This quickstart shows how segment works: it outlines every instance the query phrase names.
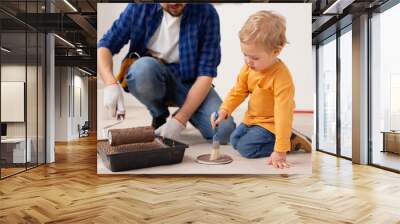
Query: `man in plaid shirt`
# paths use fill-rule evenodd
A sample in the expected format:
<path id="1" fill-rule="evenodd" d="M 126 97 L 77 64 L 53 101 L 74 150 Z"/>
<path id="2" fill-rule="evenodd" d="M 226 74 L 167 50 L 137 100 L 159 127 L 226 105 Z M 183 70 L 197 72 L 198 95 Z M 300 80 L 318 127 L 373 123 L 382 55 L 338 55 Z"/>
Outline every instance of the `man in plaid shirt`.
<path id="1" fill-rule="evenodd" d="M 220 62 L 221 53 L 220 44 L 219 17 L 214 7 L 208 4 L 172 3 L 141 4 L 130 3 L 98 43 L 98 65 L 100 73 L 105 84 L 104 93 L 104 99 L 105 107 L 110 109 L 122 104 L 117 102 L 121 99 L 122 92 L 112 73 L 112 55 L 118 53 L 124 45 L 130 42 L 130 52 L 135 52 L 142 56 L 135 63 L 130 66 L 126 79 L 128 89 L 130 93 L 146 106 L 153 118 L 152 126 L 157 129 L 155 133 L 168 138 L 176 139 L 185 128 L 188 121 L 197 128 L 206 139 L 212 139 L 213 131 L 209 121 L 210 114 L 218 109 L 222 101 L 212 86 L 212 79 L 217 76 L 217 67 Z M 226 144 L 236 125 L 231 117 L 219 125 L 218 134 L 221 144 Z M 180 109 L 168 120 L 169 112 L 166 102 L 174 102 Z"/>

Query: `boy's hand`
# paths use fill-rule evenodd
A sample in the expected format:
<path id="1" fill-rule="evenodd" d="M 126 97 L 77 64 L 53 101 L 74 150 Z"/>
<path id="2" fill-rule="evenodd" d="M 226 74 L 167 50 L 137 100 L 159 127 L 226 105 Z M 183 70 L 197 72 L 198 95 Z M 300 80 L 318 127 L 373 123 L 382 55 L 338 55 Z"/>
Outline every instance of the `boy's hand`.
<path id="1" fill-rule="evenodd" d="M 276 168 L 280 168 L 281 169 L 285 168 L 289 168 L 289 164 L 286 161 L 286 152 L 276 152 L 274 151 L 270 156 L 269 158 L 268 156 L 267 163 L 268 165 L 272 165 Z"/>
<path id="2" fill-rule="evenodd" d="M 214 114 L 215 112 L 211 114 L 210 119 L 212 128 L 216 128 L 214 127 L 218 125 L 222 122 L 221 121 L 226 119 L 228 115 L 228 112 L 226 110 L 222 109 L 218 111 L 218 119 L 216 120 L 214 120 Z"/>

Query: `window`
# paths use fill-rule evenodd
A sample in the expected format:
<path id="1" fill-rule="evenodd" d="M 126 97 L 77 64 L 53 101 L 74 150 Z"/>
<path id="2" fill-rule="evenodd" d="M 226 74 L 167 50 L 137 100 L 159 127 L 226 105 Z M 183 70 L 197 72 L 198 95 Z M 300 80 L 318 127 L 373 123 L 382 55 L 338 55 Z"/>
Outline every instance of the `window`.
<path id="1" fill-rule="evenodd" d="M 400 51 L 400 34 L 395 27 L 398 27 L 398 21 L 400 21 L 400 4 L 399 4 L 379 14 L 375 14 L 371 19 L 371 27 L 372 31 L 371 56 L 372 61 L 371 66 L 371 97 L 370 101 L 371 107 L 370 115 L 371 121 L 372 155 L 371 153 L 372 164 L 382 166 L 400 171 L 400 102 L 399 98 L 400 94 L 400 65 L 398 55 Z"/>
<path id="2" fill-rule="evenodd" d="M 0 17 L 8 21 L 7 23 L 0 23 L 0 45 L 1 49 L 0 66 L 0 81 L 1 99 L 6 99 L 1 101 L 0 110 L 2 115 L 1 119 L 2 131 L 2 138 L 0 146 L 0 178 L 4 178 L 11 175 L 18 173 L 45 163 L 45 61 L 46 57 L 45 50 L 45 35 L 34 28 L 27 26 L 22 22 L 5 13 L 0 12 Z M 43 9 L 39 6 L 44 5 L 45 1 L 23 2 L 1 1 L 0 6 L 18 6 L 19 13 L 40 13 Z"/>
<path id="3" fill-rule="evenodd" d="M 318 149 L 324 151 L 332 153 L 336 153 L 336 40 L 334 36 L 332 40 L 326 43 L 319 46 L 318 51 L 318 113 Z"/>
<path id="4" fill-rule="evenodd" d="M 348 31 L 343 33 L 340 37 L 340 151 L 342 156 L 350 158 L 352 157 L 352 38 L 351 25 Z"/>

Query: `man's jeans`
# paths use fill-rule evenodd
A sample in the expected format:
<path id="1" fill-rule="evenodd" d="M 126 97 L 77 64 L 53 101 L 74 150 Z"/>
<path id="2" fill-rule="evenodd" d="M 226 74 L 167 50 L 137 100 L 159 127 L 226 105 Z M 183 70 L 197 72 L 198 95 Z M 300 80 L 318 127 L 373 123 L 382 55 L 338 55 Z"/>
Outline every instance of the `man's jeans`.
<path id="1" fill-rule="evenodd" d="M 230 140 L 231 145 L 232 144 L 233 148 L 237 150 L 243 157 L 250 158 L 254 158 L 265 157 L 270 156 L 274 149 L 275 141 L 275 135 L 266 129 L 256 125 L 249 126 L 241 123 L 235 130 L 232 134 Z"/>
<path id="2" fill-rule="evenodd" d="M 135 62 L 129 69 L 126 79 L 129 91 L 134 96 L 143 104 L 145 105 L 150 112 L 153 118 L 158 117 L 169 117 L 169 112 L 165 102 L 172 102 L 180 108 L 184 103 L 188 93 L 191 87 L 192 83 L 184 83 L 177 77 L 164 65 L 157 60 L 151 57 L 142 57 Z M 189 120 L 192 125 L 197 128 L 205 139 L 212 139 L 214 133 L 213 132 L 210 121 L 210 114 L 218 110 L 222 102 L 216 91 L 212 87 L 207 96 L 197 110 Z M 230 118 L 222 122 L 218 129 L 218 136 L 221 144 L 227 144 L 231 134 L 236 126 L 232 118 Z"/>

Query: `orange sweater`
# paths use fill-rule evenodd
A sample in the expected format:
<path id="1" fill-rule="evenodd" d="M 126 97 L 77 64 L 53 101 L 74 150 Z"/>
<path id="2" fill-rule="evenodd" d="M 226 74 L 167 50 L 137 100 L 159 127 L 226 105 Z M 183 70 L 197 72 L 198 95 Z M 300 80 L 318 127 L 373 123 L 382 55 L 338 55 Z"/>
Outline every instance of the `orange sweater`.
<path id="1" fill-rule="evenodd" d="M 280 59 L 266 70 L 259 72 L 252 70 L 246 65 L 243 66 L 238 76 L 236 84 L 230 91 L 219 109 L 225 109 L 229 115 L 250 95 L 248 107 L 242 122 L 247 125 L 258 125 L 266 129 L 275 134 L 275 142 L 274 151 L 281 152 L 286 152 L 290 150 L 290 139 L 292 131 L 293 113 L 295 107 L 294 96 L 295 90 L 290 71 Z"/>

